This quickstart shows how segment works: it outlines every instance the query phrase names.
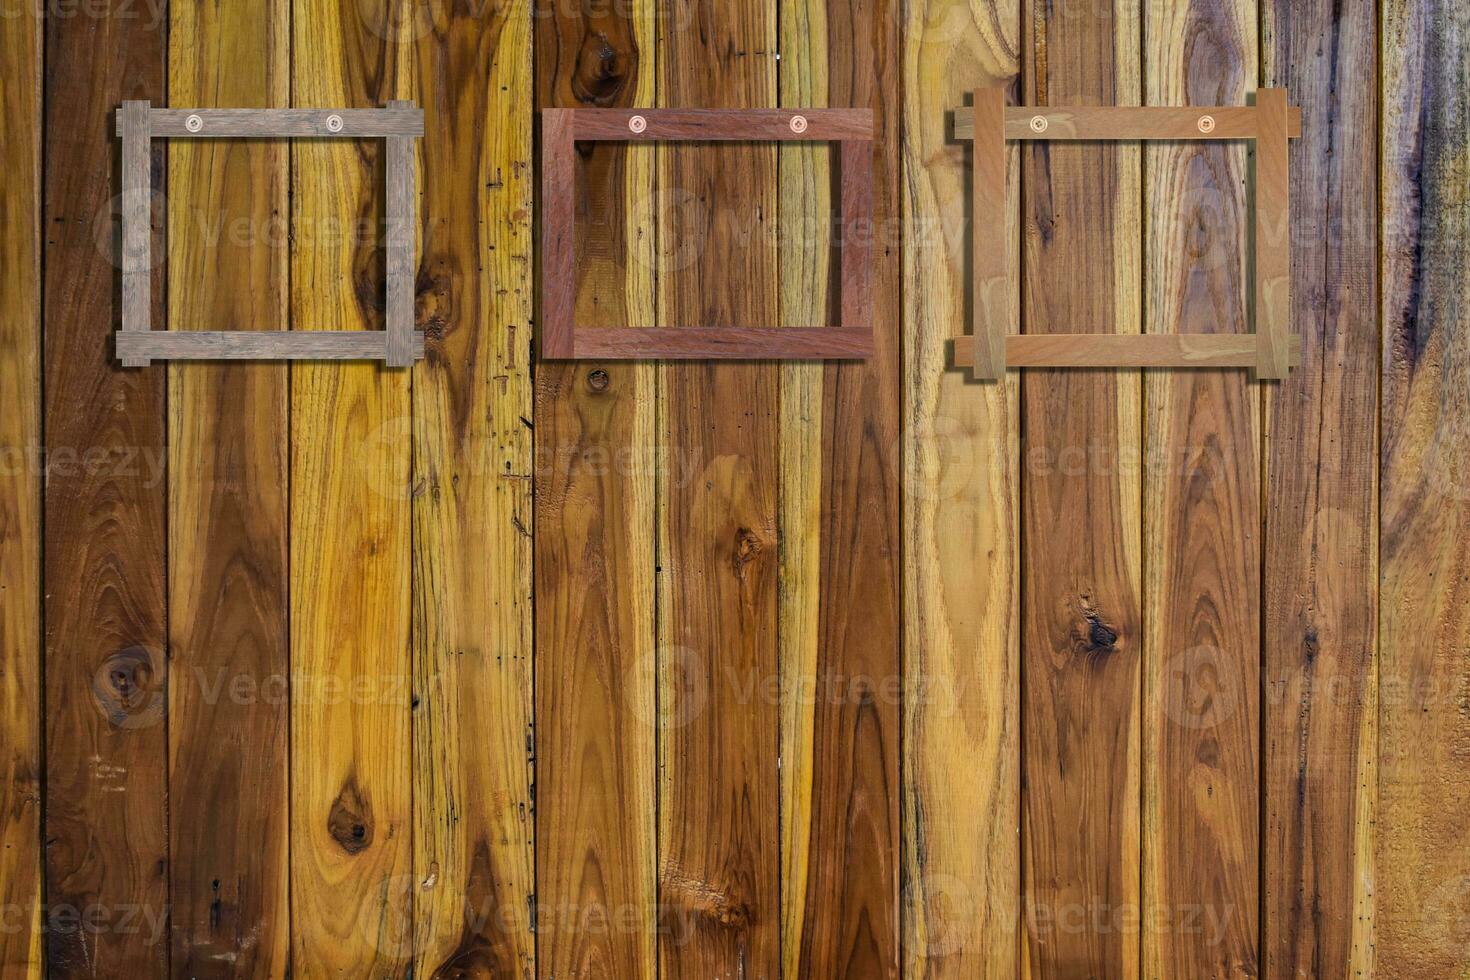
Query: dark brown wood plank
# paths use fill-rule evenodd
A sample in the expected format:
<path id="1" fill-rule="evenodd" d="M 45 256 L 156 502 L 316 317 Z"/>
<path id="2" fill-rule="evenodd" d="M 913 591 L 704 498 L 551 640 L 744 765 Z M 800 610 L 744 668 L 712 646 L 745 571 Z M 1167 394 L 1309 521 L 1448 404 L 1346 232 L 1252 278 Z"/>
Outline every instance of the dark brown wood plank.
<path id="1" fill-rule="evenodd" d="M 287 607 L 287 367 L 267 364 L 190 364 L 153 367 L 169 376 L 170 544 L 169 550 L 170 696 L 170 879 L 172 974 L 178 978 L 282 976 L 289 972 L 287 695 L 291 691 Z M 287 330 L 288 253 L 282 228 L 287 210 L 288 148 L 280 143 L 223 141 L 181 143 L 168 149 L 170 208 L 167 328 L 203 327 L 240 332 Z M 219 5 L 184 0 L 170 4 L 170 95 L 185 104 L 282 105 L 289 101 L 288 2 Z M 210 236 L 210 227 L 233 227 L 235 234 Z"/>
<path id="2" fill-rule="evenodd" d="M 157 18 L 126 16 L 120 0 L 75 16 L 48 16 L 45 87 L 44 314 L 45 434 L 48 448 L 44 552 L 46 692 L 46 899 L 52 910 L 102 910 L 103 929 L 82 929 L 79 919 L 66 919 L 46 932 L 48 974 L 55 976 L 163 977 L 168 970 L 165 678 L 165 372 L 151 369 L 122 370 L 112 363 L 111 339 L 119 320 L 115 227 L 118 145 L 112 129 L 113 111 L 124 99 L 165 99 L 165 25 Z M 162 320 L 162 265 L 154 265 L 150 315 Z M 154 149 L 154 181 L 161 179 L 162 152 Z"/>
<path id="3" fill-rule="evenodd" d="M 414 95 L 425 107 L 428 122 L 423 140 L 419 317 L 433 335 L 432 354 L 413 372 L 413 527 L 414 821 L 414 978 L 534 980 L 536 967 L 532 696 L 532 480 L 531 377 L 533 134 L 532 18 L 527 4 L 465 4 L 435 8 L 435 29 L 411 32 L 416 59 Z M 419 7 L 400 27 L 425 23 L 429 8 Z"/>
<path id="4" fill-rule="evenodd" d="M 1470 644 L 1470 411 L 1470 319 L 1470 277 L 1470 212 L 1464 192 L 1470 181 L 1465 135 L 1470 124 L 1470 93 L 1465 86 L 1470 7 L 1450 0 L 1414 3 L 1393 0 L 1382 5 L 1381 241 L 1383 306 L 1382 386 L 1379 794 L 1375 870 L 1376 969 L 1381 977 L 1457 977 L 1470 973 L 1470 924 L 1465 916 L 1470 885 L 1470 783 L 1464 772 L 1470 753 L 1470 713 L 1466 709 L 1466 657 Z"/>
<path id="5" fill-rule="evenodd" d="M 666 980 L 724 976 L 775 977 L 779 971 L 779 704 L 764 692 L 777 675 L 778 374 L 765 366 L 704 362 L 665 367 L 660 438 L 668 472 L 688 472 L 687 478 L 666 485 L 660 508 L 660 702 L 678 723 L 662 727 L 660 746 L 660 969 Z M 661 193 L 680 206 L 663 208 L 659 322 L 734 326 L 779 322 L 778 261 L 768 222 L 777 212 L 775 147 L 764 145 L 726 145 L 662 147 Z M 768 106 L 776 102 L 776 5 L 774 0 L 694 0 L 678 9 L 678 27 L 665 32 L 659 51 L 660 104 L 673 107 L 736 108 Z"/>
<path id="6" fill-rule="evenodd" d="M 1261 540 L 1260 389 L 1245 370 L 1151 372 L 1146 378 L 1144 690 L 1143 976 L 1162 978 L 1253 978 L 1259 975 L 1260 586 Z M 1247 191 L 1247 148 L 1240 144 L 1181 142 L 1145 145 L 1145 299 L 1150 332 L 1177 334 L 1229 333 L 1246 321 L 1253 291 L 1248 258 L 1252 211 Z M 1256 18 L 1246 8 L 1194 1 L 1169 8 L 1148 6 L 1145 16 L 1145 100 L 1157 105 L 1240 103 L 1255 86 L 1258 42 Z M 1284 258 L 1284 214 L 1272 221 L 1276 258 Z M 1284 164 L 1284 108 L 1277 99 L 1278 161 Z M 1275 273 L 1262 251 L 1262 273 Z M 1272 282 L 1272 299 L 1285 284 Z"/>
<path id="7" fill-rule="evenodd" d="M 575 976 L 598 980 L 656 976 L 657 715 L 654 604 L 656 545 L 654 535 L 656 366 L 593 362 L 578 364 L 548 362 L 537 366 L 535 386 L 535 473 L 538 975 L 549 980 Z M 568 288 L 570 310 L 592 335 L 601 327 L 651 325 L 654 321 L 653 146 L 585 145 L 580 150 L 574 209 L 580 221 L 572 264 L 581 277 Z M 536 9 L 537 106 L 649 105 L 655 101 L 655 0 L 613 5 L 580 5 L 541 0 Z M 586 928 L 597 921 L 613 928 Z"/>
<path id="8" fill-rule="evenodd" d="M 0 975 L 17 980 L 39 980 L 42 974 L 41 727 L 42 723 L 41 530 L 41 290 L 40 241 L 43 24 L 25 0 L 6 0 L 0 7 L 0 64 L 5 65 L 6 79 L 0 90 L 0 161 L 6 178 L 0 184 L 0 337 L 0 746 L 0 885 Z"/>
<path id="9" fill-rule="evenodd" d="M 1139 905 L 1140 597 L 1139 376 L 1125 372 L 1034 371 L 1023 376 L 1021 605 L 1023 909 L 1027 925 L 1026 961 L 1034 977 L 1131 976 L 1138 970 L 1139 935 L 1113 921 Z M 1139 332 L 1139 179 L 1137 146 L 1029 143 L 1022 146 L 1023 318 L 1028 333 L 1074 331 L 1080 323 L 1102 334 Z M 1023 101 L 1028 104 L 1137 104 L 1140 95 L 1137 11 L 1031 3 L 1023 17 Z"/>
<path id="10" fill-rule="evenodd" d="M 1305 115 L 1304 136 L 1290 145 L 1292 327 L 1302 335 L 1304 367 L 1267 393 L 1267 483 L 1265 500 L 1263 804 L 1262 877 L 1263 977 L 1365 977 L 1373 974 L 1373 834 L 1377 771 L 1377 377 L 1379 342 L 1377 277 L 1377 87 L 1342 83 L 1342 78 L 1376 76 L 1378 41 L 1372 5 L 1277 1 L 1262 8 L 1272 45 L 1262 52 L 1266 83 L 1283 86 Z"/>
<path id="11" fill-rule="evenodd" d="M 800 887 L 799 918 L 785 913 L 785 973 L 790 976 L 883 978 L 899 975 L 898 911 L 900 666 L 899 511 L 900 270 L 895 232 L 900 219 L 899 168 L 898 4 L 882 0 L 811 0 L 799 10 L 788 0 L 780 13 L 819 32 L 802 46 L 783 44 L 782 102 L 795 105 L 786 84 L 805 68 L 821 84 L 828 104 L 873 109 L 874 143 L 846 143 L 826 156 L 782 154 L 781 275 L 789 275 L 797 250 L 811 250 L 815 282 L 797 281 L 810 295 L 783 289 L 783 320 L 798 323 L 811 305 L 822 311 L 821 320 L 871 324 L 872 354 L 866 362 L 825 365 L 797 395 L 820 398 L 816 420 L 806 421 L 783 405 L 780 433 L 783 445 L 782 493 L 790 492 L 792 470 L 800 471 L 798 485 L 819 487 L 815 544 L 818 577 L 794 584 L 807 594 L 789 599 L 814 605 L 815 645 L 808 673 L 783 691 L 783 718 L 809 726 L 810 758 L 781 759 L 795 768 L 783 785 L 802 787 L 804 817 L 786 846 L 799 849 L 803 879 L 786 887 Z M 790 207 L 785 190 L 804 179 L 831 181 L 835 175 L 842 216 L 841 247 L 835 257 L 820 234 L 832 218 Z M 819 453 L 806 459 L 790 452 L 788 439 L 803 445 L 804 424 L 820 426 Z M 800 547 L 783 522 L 783 552 Z M 782 657 L 795 639 L 782 631 Z M 792 378 L 782 388 L 783 401 L 792 394 Z M 871 212 L 871 221 L 850 218 Z"/>

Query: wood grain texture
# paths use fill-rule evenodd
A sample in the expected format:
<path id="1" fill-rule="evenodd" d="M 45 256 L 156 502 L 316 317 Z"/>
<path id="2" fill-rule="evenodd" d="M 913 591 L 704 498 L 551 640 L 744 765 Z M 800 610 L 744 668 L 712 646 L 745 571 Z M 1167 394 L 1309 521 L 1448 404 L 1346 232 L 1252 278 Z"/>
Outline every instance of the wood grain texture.
<path id="1" fill-rule="evenodd" d="M 42 787 L 41 464 L 41 272 L 40 257 L 43 23 L 30 6 L 17 0 L 4 0 L 0 12 L 6 26 L 0 33 L 0 63 L 6 66 L 6 83 L 0 94 L 0 156 L 7 179 L 0 186 L 0 308 L 5 311 L 0 323 L 0 745 L 0 895 L 0 975 L 17 980 L 38 980 L 42 975 L 42 892 L 41 801 Z"/>
<path id="2" fill-rule="evenodd" d="M 1138 970 L 1140 937 L 1128 911 L 1139 907 L 1141 567 L 1140 542 L 1140 375 L 1132 373 L 1032 371 L 1023 378 L 1021 640 L 1023 909 L 1027 917 L 1026 970 L 1034 977 L 1127 976 Z M 1037 143 L 1023 146 L 1023 322 L 1027 333 L 1071 332 L 1083 323 L 1097 333 L 1137 334 L 1140 330 L 1141 226 L 1139 155 L 1137 145 Z M 1130 2 L 1112 8 L 1032 6 L 1024 21 L 1022 100 L 1026 104 L 1136 105 L 1140 100 L 1139 6 Z"/>
<path id="3" fill-rule="evenodd" d="M 430 356 L 414 374 L 413 556 L 415 977 L 529 980 L 535 976 L 532 744 L 531 407 L 532 21 L 527 3 L 446 7 L 446 16 L 417 39 L 416 95 L 427 108 L 427 137 L 423 140 L 422 317 L 434 339 Z"/>
<path id="4" fill-rule="evenodd" d="M 577 332 L 573 350 L 578 358 L 617 360 L 637 359 L 690 360 L 859 359 L 869 355 L 873 347 L 871 328 L 866 324 L 856 328 L 799 326 L 794 324 L 788 327 L 723 327 L 711 326 L 628 328 L 609 328 Z"/>
<path id="5" fill-rule="evenodd" d="M 612 980 L 656 975 L 657 803 L 656 740 L 662 717 L 656 693 L 654 500 L 658 465 L 655 414 L 658 369 L 652 364 L 546 363 L 537 366 L 535 393 L 536 495 L 537 922 L 538 970 L 542 978 L 582 977 Z M 582 222 L 574 255 L 578 278 L 569 312 L 587 327 L 584 334 L 654 322 L 654 147 L 584 146 L 575 205 Z M 655 101 L 655 4 L 644 0 L 624 5 L 570 5 L 545 0 L 536 7 L 537 106 L 648 105 Z"/>
<path id="6" fill-rule="evenodd" d="M 795 17 L 791 29 L 817 29 L 805 45 L 782 46 L 781 99 L 790 104 L 785 80 L 805 68 L 823 79 L 824 98 L 833 104 L 873 108 L 874 143 L 845 142 L 823 161 L 782 155 L 780 232 L 783 281 L 794 255 L 809 272 L 781 292 L 783 318 L 871 323 L 874 356 L 864 363 L 829 365 L 793 393 L 790 374 L 783 378 L 782 399 L 792 393 L 803 408 L 820 392 L 820 409 L 813 418 L 798 417 L 782 404 L 782 496 L 794 478 L 795 501 L 781 503 L 781 513 L 811 514 L 812 489 L 817 488 L 817 577 L 782 578 L 783 630 L 787 602 L 815 603 L 814 633 L 797 633 L 800 669 L 787 671 L 788 637 L 781 633 L 782 675 L 799 681 L 782 687 L 783 745 L 803 740 L 786 735 L 786 725 L 810 731 L 810 757 L 781 760 L 784 789 L 806 781 L 794 795 L 806 809 L 798 826 L 784 815 L 787 847 L 806 851 L 798 860 L 806 873 L 785 885 L 785 896 L 801 889 L 795 910 L 782 905 L 785 972 L 793 976 L 898 977 L 898 766 L 900 666 L 899 471 L 900 285 L 897 262 L 870 263 L 867 253 L 891 246 L 898 253 L 898 5 L 861 0 L 825 3 L 822 13 Z M 809 211 L 786 190 L 815 164 L 809 180 L 837 185 L 841 203 L 839 254 L 834 258 L 822 230 L 832 224 L 831 212 Z M 807 424 L 820 431 L 819 453 L 799 460 L 784 445 L 789 438 L 804 452 L 811 438 Z M 781 5 L 783 36 L 787 37 L 792 3 Z M 792 558 L 782 522 L 782 562 Z M 832 204 L 830 193 L 809 198 L 811 205 Z M 792 587 L 808 590 L 802 599 L 786 599 Z M 797 538 L 807 550 L 815 543 L 808 532 Z M 840 276 L 835 297 L 829 277 Z"/>
<path id="7" fill-rule="evenodd" d="M 410 465 L 412 432 L 408 372 L 383 371 L 371 364 L 308 363 L 293 367 L 291 377 L 291 841 L 292 971 L 303 976 L 406 977 L 412 969 L 414 879 L 411 854 Z M 325 324 L 382 328 L 382 144 L 333 141 L 292 146 L 292 215 L 291 320 L 303 329 Z M 388 4 L 366 3 L 345 7 L 314 0 L 293 7 L 292 100 L 304 105 L 373 106 L 409 94 L 412 48 L 393 33 Z M 357 216 L 348 234 L 341 233 L 342 216 Z"/>
<path id="8" fill-rule="evenodd" d="M 171 973 L 177 977 L 283 976 L 289 971 L 288 776 L 289 655 L 287 538 L 288 376 L 284 365 L 187 364 L 155 367 L 169 378 L 169 688 Z M 229 331 L 286 331 L 289 253 L 286 244 L 288 149 L 280 143 L 216 141 L 173 145 L 168 153 L 170 199 L 167 328 L 183 330 L 202 324 Z M 188 104 L 283 105 L 290 99 L 288 3 L 219 6 L 187 0 L 170 4 L 170 97 Z"/>
<path id="9" fill-rule="evenodd" d="M 413 346 L 415 294 L 417 207 L 414 142 L 410 137 L 392 136 L 385 139 L 385 304 L 386 364 L 390 367 L 412 366 L 414 358 Z M 408 101 L 394 100 L 389 107 L 400 111 L 411 106 Z"/>
<path id="10" fill-rule="evenodd" d="M 148 102 L 144 100 L 125 100 L 118 112 L 118 133 L 121 144 L 119 159 L 121 227 L 120 330 L 129 333 L 141 333 L 150 330 L 152 274 L 151 240 L 152 236 L 152 154 Z M 145 356 L 124 359 L 124 367 L 147 367 L 149 359 Z"/>
<path id="11" fill-rule="evenodd" d="M 1018 609 L 1018 483 L 1019 384 L 1015 375 L 981 386 L 946 366 L 945 345 L 967 319 L 970 257 L 967 147 L 950 140 L 943 111 L 977 88 L 1000 83 L 1017 72 L 1020 5 L 1010 0 L 976 5 L 960 0 L 928 0 L 907 5 L 902 21 L 904 386 L 903 483 L 903 655 L 904 685 L 902 784 L 902 954 L 905 976 L 937 980 L 1014 979 L 1020 971 L 1020 737 Z M 1009 269 L 1019 269 L 1019 172 L 1017 148 L 1009 148 L 1006 234 Z M 1014 318 L 1019 286 L 1013 281 L 1009 293 Z"/>
<path id="12" fill-rule="evenodd" d="M 159 371 L 119 371 L 108 348 L 119 319 L 115 210 L 120 202 L 111 112 L 125 99 L 164 99 L 164 24 L 153 18 L 122 16 L 120 1 L 73 17 L 50 17 L 46 20 L 44 246 L 44 430 L 48 451 L 44 507 L 45 737 L 46 902 L 64 915 L 45 935 L 48 976 L 162 977 L 168 970 L 165 675 L 165 375 Z M 162 321 L 162 275 L 153 268 L 151 318 Z M 63 910 L 100 914 L 100 928 L 86 930 Z M 154 152 L 154 181 L 162 180 L 162 155 Z M 159 246 L 161 208 L 155 213 L 154 248 Z"/>
<path id="13" fill-rule="evenodd" d="M 1381 512 L 1380 751 L 1376 897 L 1376 967 L 1380 976 L 1463 976 L 1470 970 L 1470 919 L 1465 910 L 1470 887 L 1470 786 L 1464 778 L 1464 761 L 1470 751 L 1470 719 L 1465 710 L 1466 651 L 1470 649 L 1470 614 L 1464 591 L 1470 572 L 1470 327 L 1465 316 L 1470 290 L 1464 271 L 1470 258 L 1470 211 L 1463 192 L 1470 180 L 1465 144 L 1470 102 L 1464 83 L 1470 58 L 1463 41 L 1470 29 L 1470 12 L 1463 4 L 1395 2 L 1382 9 L 1382 229 L 1383 350 Z"/>
<path id="14" fill-rule="evenodd" d="M 1266 400 L 1267 467 L 1263 609 L 1264 643 L 1262 975 L 1268 977 L 1369 976 L 1373 973 L 1374 830 L 1377 791 L 1378 671 L 1377 397 L 1378 329 L 1377 203 L 1378 98 L 1375 86 L 1339 84 L 1345 73 L 1377 75 L 1376 24 L 1370 6 L 1267 1 L 1263 6 L 1265 83 L 1285 87 L 1306 114 L 1305 136 L 1291 145 L 1292 323 L 1302 336 L 1304 368 L 1268 392 Z"/>
<path id="15" fill-rule="evenodd" d="M 687 474 L 661 496 L 659 625 L 660 699 L 671 717 L 660 738 L 660 971 L 667 980 L 731 976 L 772 979 L 779 974 L 779 707 L 768 691 L 778 679 L 777 643 L 779 376 L 762 365 L 703 363 L 664 367 L 660 435 L 666 471 Z M 659 322 L 730 326 L 779 322 L 778 260 L 770 223 L 778 213 L 776 149 L 769 145 L 661 147 L 659 176 L 662 194 Z M 777 8 L 773 0 L 696 0 L 678 8 L 679 30 L 665 32 L 659 51 L 659 102 L 668 107 L 746 108 L 772 105 L 776 99 Z"/>
<path id="16" fill-rule="evenodd" d="M 1146 379 L 1145 541 L 1145 635 L 1144 974 L 1159 977 L 1254 977 L 1259 975 L 1260 492 L 1260 395 L 1244 371 L 1197 371 L 1153 374 Z M 1181 143 L 1144 148 L 1147 177 L 1145 297 L 1150 320 L 1180 334 L 1218 331 L 1244 321 L 1251 291 L 1247 261 L 1250 218 L 1244 146 Z M 1146 16 L 1146 99 L 1157 104 L 1241 102 L 1257 76 L 1256 16 L 1252 5 L 1223 8 L 1202 1 L 1167 9 L 1151 6 Z"/>

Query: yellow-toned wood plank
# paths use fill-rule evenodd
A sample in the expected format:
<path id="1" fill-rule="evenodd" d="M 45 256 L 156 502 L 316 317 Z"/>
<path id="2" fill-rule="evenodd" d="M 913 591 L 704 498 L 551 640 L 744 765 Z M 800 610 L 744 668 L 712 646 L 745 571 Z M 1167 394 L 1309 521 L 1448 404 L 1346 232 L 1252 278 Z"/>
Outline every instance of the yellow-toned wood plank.
<path id="1" fill-rule="evenodd" d="M 419 267 L 430 286 L 420 301 L 421 320 L 433 334 L 414 377 L 413 567 L 415 976 L 530 978 L 535 974 L 532 766 L 531 411 L 532 18 L 528 0 L 447 9 L 432 31 L 412 32 L 417 41 L 416 97 L 426 112 L 422 157 L 423 252 Z"/>
<path id="2" fill-rule="evenodd" d="M 281 976 L 289 972 L 288 774 L 289 657 L 287 571 L 288 374 L 285 365 L 264 363 L 154 365 L 169 378 L 170 823 L 171 969 L 176 976 L 210 975 L 223 962 L 242 975 Z M 175 330 L 285 330 L 288 326 L 288 150 L 282 142 L 250 140 L 185 141 L 169 149 L 168 328 Z M 284 107 L 289 101 L 289 5 L 284 0 L 223 6 L 187 0 L 170 5 L 170 97 L 177 105 L 253 108 Z"/>
<path id="3" fill-rule="evenodd" d="M 782 976 L 800 976 L 804 930 L 807 914 L 808 883 L 817 855 L 812 843 L 816 719 L 814 694 L 819 666 L 821 575 L 823 364 L 793 361 L 779 366 L 780 538 L 778 605 L 781 741 L 781 900 Z M 832 261 L 826 243 L 832 210 L 832 148 L 809 144 L 784 144 L 777 150 L 780 176 L 778 231 L 781 255 L 780 312 L 782 325 L 797 327 L 828 323 Z M 781 59 L 777 81 L 781 106 L 815 107 L 828 105 L 828 0 L 781 0 L 779 14 Z"/>
<path id="4" fill-rule="evenodd" d="M 0 62 L 6 66 L 6 84 L 0 88 L 0 155 L 6 176 L 0 187 L 0 309 L 5 310 L 0 322 L 0 746 L 0 912 L 0 975 L 18 980 L 38 980 L 42 974 L 41 727 L 41 560 L 40 215 L 42 114 L 41 103 L 42 21 L 31 3 L 6 0 L 0 6 Z"/>
<path id="5" fill-rule="evenodd" d="M 1145 636 L 1144 975 L 1163 978 L 1256 977 L 1259 959 L 1260 511 L 1260 392 L 1245 371 L 1156 372 L 1147 376 L 1146 552 Z M 1245 322 L 1252 290 L 1247 261 L 1250 221 L 1244 145 L 1179 143 L 1144 147 L 1148 178 L 1146 292 L 1150 323 L 1169 333 L 1211 333 Z M 1194 2 L 1146 9 L 1146 101 L 1160 105 L 1243 102 L 1257 77 L 1257 17 L 1253 3 L 1226 7 Z"/>
<path id="6" fill-rule="evenodd" d="M 970 250 L 967 147 L 949 140 L 942 108 L 958 105 L 977 87 L 1006 83 L 1017 71 L 1020 6 L 1010 0 L 976 6 L 957 0 L 929 0 L 908 5 L 902 28 L 903 141 L 904 443 L 904 649 L 902 945 L 905 977 L 1014 979 L 1019 971 L 1020 852 L 1018 839 L 1020 738 L 1017 585 L 1018 380 L 1014 373 L 996 383 L 978 384 L 946 366 L 946 344 L 968 320 Z M 1011 269 L 1019 269 L 1017 150 L 1008 149 L 1007 235 Z M 1019 287 L 1012 283 L 1013 317 Z"/>
<path id="7" fill-rule="evenodd" d="M 1307 119 L 1302 138 L 1290 144 L 1292 323 L 1302 333 L 1304 367 L 1267 390 L 1263 688 L 1262 976 L 1373 976 L 1374 844 L 1378 738 L 1378 296 L 1378 86 L 1339 84 L 1345 76 L 1377 77 L 1376 13 L 1370 4 L 1339 5 L 1329 0 L 1263 0 L 1263 82 L 1284 87 Z"/>
<path id="8" fill-rule="evenodd" d="M 1463 39 L 1470 30 L 1470 8 L 1461 3 L 1391 1 L 1380 9 L 1383 107 L 1381 116 L 1382 408 L 1379 793 L 1376 887 L 1376 971 L 1381 978 L 1470 976 L 1470 783 L 1464 775 L 1470 752 L 1470 715 L 1466 709 L 1467 652 L 1470 648 L 1470 607 L 1465 598 L 1470 576 L 1470 398 L 1470 281 L 1464 273 L 1470 262 L 1470 162 L 1465 139 L 1470 112 Z"/>
<path id="9" fill-rule="evenodd" d="M 407 976 L 411 967 L 413 897 L 410 795 L 410 462 L 412 434 L 408 372 L 364 363 L 317 363 L 291 366 L 291 606 L 292 674 L 291 751 L 291 881 L 293 974 L 305 976 Z M 301 142 L 293 146 L 291 314 L 294 328 L 382 328 L 383 253 L 376 248 L 383 212 L 382 142 Z M 342 7 L 320 0 L 299 0 L 293 10 L 292 98 L 297 107 L 374 107 L 412 96 L 409 71 L 413 49 L 394 34 L 403 11 L 385 1 Z"/>
<path id="10" fill-rule="evenodd" d="M 536 616 L 538 973 L 541 978 L 655 976 L 657 936 L 656 740 L 663 718 L 656 695 L 654 514 L 658 455 L 655 422 L 659 369 L 651 363 L 541 362 L 536 369 Z M 578 172 L 577 317 L 589 330 L 607 326 L 644 327 L 655 324 L 655 147 L 608 144 L 583 145 Z M 542 0 L 536 11 L 538 107 L 647 106 L 656 104 L 656 5 L 648 0 L 615 6 L 612 16 L 597 18 L 589 7 Z M 586 56 L 588 38 L 595 38 L 595 57 Z"/>

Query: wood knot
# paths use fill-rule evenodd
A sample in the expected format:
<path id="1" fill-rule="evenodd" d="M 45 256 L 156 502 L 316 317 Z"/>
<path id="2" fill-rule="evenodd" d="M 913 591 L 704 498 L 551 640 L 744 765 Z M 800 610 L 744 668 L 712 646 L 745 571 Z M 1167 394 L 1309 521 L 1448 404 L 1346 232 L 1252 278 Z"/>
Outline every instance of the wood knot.
<path id="1" fill-rule="evenodd" d="M 165 700 L 159 687 L 163 672 L 161 658 L 156 652 L 142 646 L 132 646 L 114 652 L 100 663 L 94 673 L 92 686 L 95 703 L 113 726 L 131 729 L 149 727 L 163 719 Z"/>
<path id="2" fill-rule="evenodd" d="M 740 528 L 736 536 L 736 541 L 732 561 L 733 568 L 737 577 L 743 578 L 747 566 L 758 558 L 763 550 L 763 542 L 755 532 L 748 528 Z"/>
<path id="3" fill-rule="evenodd" d="M 331 806 L 328 818 L 328 830 L 330 835 L 347 854 L 354 855 L 370 847 L 373 837 L 373 825 L 370 805 L 366 797 L 355 784 L 355 780 L 349 779 Z"/>
<path id="4" fill-rule="evenodd" d="M 597 369 L 590 372 L 587 377 L 587 384 L 589 389 L 595 393 L 602 393 L 606 391 L 610 384 L 610 379 L 608 374 L 605 370 Z"/>

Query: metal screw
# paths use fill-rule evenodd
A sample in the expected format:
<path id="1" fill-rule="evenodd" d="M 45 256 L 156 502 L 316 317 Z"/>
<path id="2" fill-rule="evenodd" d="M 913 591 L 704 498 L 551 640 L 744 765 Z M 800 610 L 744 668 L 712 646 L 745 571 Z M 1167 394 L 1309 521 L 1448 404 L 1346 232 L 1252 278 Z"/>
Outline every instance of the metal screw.
<path id="1" fill-rule="evenodd" d="M 807 118 L 802 115 L 795 115 L 790 120 L 790 128 L 793 133 L 799 135 L 807 131 L 809 124 Z"/>
<path id="2" fill-rule="evenodd" d="M 329 132 L 334 133 L 340 132 L 343 128 L 344 123 L 341 116 L 335 113 L 330 115 L 326 119 L 326 127 Z"/>
<path id="3" fill-rule="evenodd" d="M 1042 133 L 1047 130 L 1049 123 L 1046 117 L 1040 115 L 1036 115 L 1031 118 L 1029 125 L 1032 131 L 1038 133 Z"/>
<path id="4" fill-rule="evenodd" d="M 634 115 L 629 119 L 628 124 L 630 131 L 636 134 L 640 134 L 646 131 L 648 124 L 646 118 L 640 115 Z"/>
<path id="5" fill-rule="evenodd" d="M 197 114 L 189 114 L 185 120 L 185 126 L 186 130 L 192 133 L 197 133 L 201 131 L 203 127 L 203 119 Z"/>
<path id="6" fill-rule="evenodd" d="M 1201 116 L 1198 121 L 1198 128 L 1200 132 L 1208 134 L 1214 130 L 1216 124 L 1214 118 L 1207 114 Z"/>

